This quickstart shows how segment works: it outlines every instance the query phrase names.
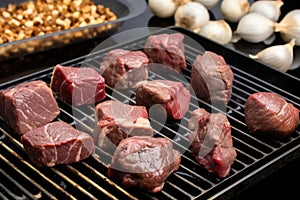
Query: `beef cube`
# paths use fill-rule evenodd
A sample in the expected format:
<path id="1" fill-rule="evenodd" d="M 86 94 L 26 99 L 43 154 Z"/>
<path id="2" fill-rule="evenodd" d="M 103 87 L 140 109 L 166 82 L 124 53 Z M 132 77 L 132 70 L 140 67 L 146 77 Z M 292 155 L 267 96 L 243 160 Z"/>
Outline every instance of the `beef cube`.
<path id="1" fill-rule="evenodd" d="M 178 120 L 183 118 L 189 107 L 190 97 L 190 92 L 185 88 L 181 82 L 177 82 L 168 80 L 154 80 L 152 81 L 145 81 L 138 84 L 136 90 L 136 101 L 137 105 L 143 105 L 149 110 L 153 105 L 158 104 L 160 105 L 165 109 L 161 110 L 158 109 L 154 112 L 161 112 L 161 116 L 166 113 L 168 119 L 173 119 Z"/>
<path id="2" fill-rule="evenodd" d="M 6 122 L 15 132 L 19 134 L 23 134 L 28 131 L 44 125 L 52 121 L 59 115 L 60 111 L 57 103 L 55 99 L 51 90 L 45 82 L 39 80 L 35 81 L 32 81 L 19 84 L 12 88 L 7 89 L 0 91 L 0 114 Z"/>
<path id="3" fill-rule="evenodd" d="M 21 136 L 21 140 L 23 144 L 25 150 L 29 156 L 29 157 L 37 166 L 44 167 L 50 167 L 59 164 L 67 164 L 71 163 L 78 162 L 88 157 L 94 153 L 95 149 L 93 137 L 86 133 L 75 129 L 75 128 L 68 124 L 62 121 L 56 121 L 35 129 L 27 132 Z"/>
<path id="4" fill-rule="evenodd" d="M 107 55 L 105 56 L 100 64 L 100 72 L 105 79 L 107 83 L 110 87 L 120 89 L 133 88 L 137 82 L 148 79 L 148 72 L 147 65 L 149 61 L 147 55 L 141 51 L 129 51 L 121 49 L 115 49 L 110 51 L 109 51 Z"/>
<path id="5" fill-rule="evenodd" d="M 171 141 L 166 138 L 155 138 L 148 136 L 134 136 L 121 141 L 114 154 L 108 170 L 108 177 L 120 179 L 124 187 L 140 189 L 150 192 L 158 192 L 163 189 L 164 183 L 171 173 L 178 170 L 181 160 L 181 156 L 179 152 L 173 148 Z"/>
<path id="6" fill-rule="evenodd" d="M 148 37 L 144 47 L 144 51 L 147 55 L 150 63 L 158 63 L 173 68 L 175 71 L 180 72 L 185 69 L 186 69 L 186 63 L 185 54 L 184 56 L 185 50 L 183 41 L 184 39 L 184 35 L 180 33 L 176 33 L 170 34 L 163 33 L 165 34 L 151 35 Z"/>
<path id="7" fill-rule="evenodd" d="M 76 67 L 56 65 L 53 71 L 52 77 L 51 81 L 50 86 L 55 93 L 65 102 L 73 105 L 74 106 L 78 106 L 82 105 L 91 104 L 98 102 L 102 100 L 106 97 L 105 88 L 105 80 L 95 69 L 88 67 Z"/>
<path id="8" fill-rule="evenodd" d="M 247 99 L 244 110 L 245 114 L 245 118 L 248 129 L 253 133 L 272 137 L 277 138 L 282 138 L 286 137 L 292 133 L 296 129 L 300 122 L 299 115 L 299 111 L 293 104 L 289 103 L 283 98 L 276 93 L 268 92 L 259 92 L 250 95 Z"/>
<path id="9" fill-rule="evenodd" d="M 146 136 L 152 136 L 153 132 L 152 128 L 148 119 L 148 114 L 146 108 L 143 106 L 138 106 L 128 105 L 118 101 L 109 100 L 100 103 L 96 106 L 95 111 L 95 115 L 97 124 L 94 130 L 94 136 L 97 143 L 100 147 L 106 150 L 115 150 L 116 146 L 124 139 L 133 136 L 145 135 Z"/>
<path id="10" fill-rule="evenodd" d="M 226 105 L 229 101 L 231 97 L 232 91 L 232 87 L 234 75 L 230 67 L 226 63 L 223 57 L 207 50 L 202 56 L 200 55 L 197 56 L 192 66 L 191 77 L 190 83 L 197 97 L 208 103 L 210 103 L 213 105 Z"/>
<path id="11" fill-rule="evenodd" d="M 222 178 L 226 177 L 229 173 L 232 165 L 237 155 L 233 145 L 231 133 L 231 126 L 226 116 L 222 113 L 215 113 L 209 114 L 205 109 L 199 108 L 191 112 L 191 118 L 189 119 L 188 126 L 192 131 L 189 136 L 190 145 L 192 154 L 198 162 L 210 172 Z"/>

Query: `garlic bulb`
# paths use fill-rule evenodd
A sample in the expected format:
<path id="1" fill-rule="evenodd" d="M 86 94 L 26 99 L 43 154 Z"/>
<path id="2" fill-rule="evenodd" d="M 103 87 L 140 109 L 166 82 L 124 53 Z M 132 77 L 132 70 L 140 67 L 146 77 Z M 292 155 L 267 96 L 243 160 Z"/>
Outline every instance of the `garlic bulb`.
<path id="1" fill-rule="evenodd" d="M 208 10 L 201 4 L 196 2 L 188 2 L 178 7 L 175 13 L 174 17 L 176 26 L 179 26 L 195 31 L 208 22 L 210 17 L 209 14 Z"/>
<path id="2" fill-rule="evenodd" d="M 273 1 L 262 0 L 264 1 L 257 1 L 253 3 L 250 7 L 249 12 L 254 12 L 259 13 L 265 16 L 274 21 L 276 21 L 278 20 L 281 13 L 281 9 L 280 11 L 281 6 L 285 3 L 281 0 Z"/>
<path id="3" fill-rule="evenodd" d="M 148 0 L 148 4 L 151 11 L 155 16 L 162 18 L 167 18 L 173 16 L 176 10 L 177 6 L 174 0 Z"/>
<path id="4" fill-rule="evenodd" d="M 229 43 L 232 37 L 232 32 L 231 28 L 225 20 L 212 20 L 202 26 L 198 33 L 200 35 L 207 38 L 212 40 L 223 45 Z"/>
<path id="5" fill-rule="evenodd" d="M 280 33 L 281 36 L 284 41 L 287 42 L 294 38 L 296 40 L 295 42 L 297 46 L 300 46 L 300 9 L 296 9 L 287 13 L 284 17 L 280 22 L 280 23 L 275 24 L 275 31 Z"/>
<path id="6" fill-rule="evenodd" d="M 255 43 L 262 42 L 273 34 L 275 29 L 275 22 L 269 19 L 263 15 L 258 13 L 248 13 L 247 15 L 243 16 L 239 22 L 236 30 L 235 33 L 245 40 L 249 42 Z"/>
<path id="7" fill-rule="evenodd" d="M 231 22 L 237 22 L 249 11 L 250 3 L 247 1 L 249 0 L 223 0 L 221 4 L 221 12 L 224 18 L 225 19 Z"/>
<path id="8" fill-rule="evenodd" d="M 207 9 L 211 9 L 216 6 L 219 1 L 220 0 L 193 0 L 200 3 L 206 7 Z"/>
<path id="9" fill-rule="evenodd" d="M 249 55 L 250 58 L 259 60 L 260 61 L 268 65 L 277 70 L 282 72 L 286 72 L 291 66 L 293 62 L 293 48 L 295 44 L 295 39 L 292 39 L 289 43 L 282 45 L 277 45 L 266 48 L 261 51 L 255 55 Z"/>

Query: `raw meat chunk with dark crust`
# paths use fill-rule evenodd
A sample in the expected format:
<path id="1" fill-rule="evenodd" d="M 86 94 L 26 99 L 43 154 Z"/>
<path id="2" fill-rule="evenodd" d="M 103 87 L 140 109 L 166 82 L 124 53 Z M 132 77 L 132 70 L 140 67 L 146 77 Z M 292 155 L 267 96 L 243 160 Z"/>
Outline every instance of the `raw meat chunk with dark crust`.
<path id="1" fill-rule="evenodd" d="M 94 139 L 88 134 L 75 129 L 75 128 L 70 125 L 66 123 L 61 121 L 56 121 L 58 122 L 53 122 L 46 125 L 27 132 L 20 138 L 22 142 L 25 150 L 29 156 L 30 159 L 37 165 L 43 167 L 51 167 L 58 164 L 67 164 L 71 163 L 78 162 L 88 157 L 95 152 Z"/>
<path id="2" fill-rule="evenodd" d="M 120 143 L 115 152 L 108 170 L 108 177 L 117 178 L 121 180 L 124 187 L 131 188 L 138 188 L 150 192 L 159 192 L 163 187 L 165 182 L 169 175 L 178 169 L 181 161 L 181 156 L 179 151 L 175 150 L 170 140 L 166 138 L 156 138 L 148 136 L 134 136 L 124 140 Z"/>
<path id="3" fill-rule="evenodd" d="M 97 123 L 94 132 L 94 136 L 95 140 L 99 147 L 108 150 L 114 150 L 123 139 L 133 136 L 153 136 L 153 130 L 148 119 L 148 114 L 146 108 L 143 106 L 130 105 L 117 101 L 112 100 L 108 100 L 100 103 L 96 106 L 95 111 L 95 119 Z"/>
<path id="4" fill-rule="evenodd" d="M 190 83 L 197 97 L 208 103 L 211 103 L 217 105 L 221 104 L 222 105 L 226 105 L 229 101 L 231 97 L 232 93 L 232 86 L 234 78 L 234 75 L 231 69 L 226 63 L 223 57 L 207 50 L 203 55 L 198 55 L 195 60 L 192 66 L 191 77 Z"/>
<path id="5" fill-rule="evenodd" d="M 140 51 L 131 51 L 120 49 L 115 49 L 108 52 L 105 56 L 100 64 L 100 72 L 105 79 L 107 84 L 114 89 L 120 89 L 133 88 L 137 82 L 145 80 L 148 78 L 148 71 L 147 67 L 149 60 L 147 56 L 144 52 Z"/>
<path id="6" fill-rule="evenodd" d="M 251 132 L 256 134 L 267 135 L 276 138 L 282 138 L 286 137 L 290 134 L 296 129 L 300 122 L 299 117 L 299 111 L 293 104 L 289 103 L 283 98 L 278 95 L 278 94 L 270 92 L 259 92 L 250 95 L 247 99 L 244 110 L 246 123 L 248 127 Z"/>
<path id="7" fill-rule="evenodd" d="M 178 72 L 180 72 L 185 69 L 187 67 L 186 63 L 185 54 L 184 56 L 185 50 L 183 41 L 184 39 L 184 35 L 180 33 L 176 33 L 170 34 L 163 33 L 165 34 L 151 35 L 148 37 L 144 47 L 144 52 L 148 55 L 150 63 L 158 63 L 172 68 Z"/>
<path id="8" fill-rule="evenodd" d="M 189 136 L 191 147 L 191 151 L 196 160 L 210 172 L 217 175 L 221 178 L 226 177 L 229 173 L 232 165 L 237 155 L 233 145 L 231 133 L 231 126 L 226 116 L 222 113 L 215 113 L 209 114 L 205 109 L 199 108 L 193 111 L 192 111 L 188 126 L 192 131 Z"/>
<path id="9" fill-rule="evenodd" d="M 60 111 L 56 100 L 53 95 L 52 91 L 45 82 L 39 80 L 33 81 L 22 83 L 11 88 L 0 91 L 0 114 L 4 120 L 15 132 L 19 134 L 23 134 L 28 131 L 44 125 L 52 121 L 59 115 Z"/>
<path id="10" fill-rule="evenodd" d="M 163 111 L 155 111 L 158 112 L 166 112 L 168 118 L 178 120 L 182 119 L 186 113 L 189 107 L 190 99 L 190 91 L 185 88 L 181 82 L 177 82 L 168 80 L 155 80 L 151 81 L 147 81 L 141 82 L 137 85 L 136 92 L 136 101 L 137 105 L 143 105 L 149 110 L 153 105 L 158 104 L 162 105 L 166 109 Z"/>
<path id="11" fill-rule="evenodd" d="M 76 67 L 56 65 L 53 71 L 50 86 L 55 93 L 64 101 L 74 106 L 78 106 L 82 105 L 91 104 L 98 102 L 102 100 L 106 97 L 105 88 L 105 80 L 95 69 L 88 67 Z"/>

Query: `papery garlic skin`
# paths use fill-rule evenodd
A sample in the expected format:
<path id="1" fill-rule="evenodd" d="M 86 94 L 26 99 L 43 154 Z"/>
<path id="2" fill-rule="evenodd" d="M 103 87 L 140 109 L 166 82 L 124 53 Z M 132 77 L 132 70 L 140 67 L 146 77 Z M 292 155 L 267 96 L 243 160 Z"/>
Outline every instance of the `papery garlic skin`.
<path id="1" fill-rule="evenodd" d="M 255 43 L 262 42 L 273 34 L 275 29 L 275 22 L 269 19 L 261 14 L 257 13 L 248 13 L 247 15 L 243 16 L 239 22 L 236 30 L 235 33 L 245 40 L 249 42 Z"/>
<path id="2" fill-rule="evenodd" d="M 289 43 L 282 45 L 277 45 L 266 48 L 259 52 L 255 55 L 249 55 L 250 58 L 259 60 L 260 61 L 279 71 L 284 72 L 286 72 L 292 66 L 294 54 L 293 56 L 293 48 L 295 44 L 295 40 L 293 38 Z"/>
<path id="3" fill-rule="evenodd" d="M 196 2 L 188 2 L 178 7 L 176 11 L 174 16 L 175 22 L 175 26 L 178 26 L 186 28 L 190 30 L 194 31 L 200 28 L 200 27 L 208 22 L 210 17 L 209 14 L 208 10 L 201 4 Z"/>
<path id="4" fill-rule="evenodd" d="M 175 0 L 148 0 L 148 4 L 151 11 L 155 16 L 162 18 L 167 18 L 173 16 L 177 8 L 177 4 L 173 1 Z"/>
<path id="5" fill-rule="evenodd" d="M 213 8 L 218 4 L 219 0 L 193 0 L 200 3 L 206 7 L 208 9 L 212 9 Z"/>
<path id="6" fill-rule="evenodd" d="M 278 21 L 279 18 L 281 13 L 281 6 L 285 3 L 281 0 L 271 1 L 264 0 L 262 1 L 257 1 L 253 3 L 252 4 L 250 7 L 249 12 L 254 12 L 259 13 L 267 17 L 273 21 Z"/>
<path id="7" fill-rule="evenodd" d="M 244 15 L 248 13 L 250 6 L 250 2 L 249 4 L 248 0 L 223 0 L 221 4 L 221 12 L 225 20 L 235 23 L 239 21 Z"/>
<path id="8" fill-rule="evenodd" d="M 275 30 L 276 32 L 280 32 L 280 34 L 283 40 L 286 42 L 290 41 L 291 39 L 295 39 L 295 44 L 298 46 L 300 46 L 300 9 L 296 9 L 287 13 L 279 23 L 275 24 Z"/>
<path id="9" fill-rule="evenodd" d="M 232 37 L 232 32 L 231 28 L 227 22 L 224 21 L 226 20 L 214 20 L 210 21 L 201 27 L 198 33 L 200 35 L 204 37 L 212 40 L 220 44 L 224 45 L 230 42 Z"/>

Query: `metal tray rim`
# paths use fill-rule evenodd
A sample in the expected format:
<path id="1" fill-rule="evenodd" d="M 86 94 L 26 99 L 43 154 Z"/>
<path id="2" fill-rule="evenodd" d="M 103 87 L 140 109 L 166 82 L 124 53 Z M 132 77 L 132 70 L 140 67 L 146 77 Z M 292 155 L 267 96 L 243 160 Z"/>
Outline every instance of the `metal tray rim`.
<path id="1" fill-rule="evenodd" d="M 125 6 L 130 11 L 125 16 L 119 17 L 116 20 L 104 22 L 104 23 L 90 25 L 82 27 L 75 28 L 67 30 L 63 30 L 58 32 L 54 32 L 52 33 L 33 37 L 5 43 L 0 45 L 0 51 L 2 47 L 3 48 L 10 46 L 11 47 L 16 46 L 21 44 L 25 44 L 31 42 L 49 38 L 79 31 L 81 31 L 94 28 L 99 27 L 121 23 L 125 21 L 138 16 L 142 14 L 145 10 L 147 6 L 146 2 L 144 1 L 124 0 L 99 0 L 99 2 L 103 1 L 104 2 L 111 2 L 118 6 Z M 39 52 L 41 50 L 39 50 L 35 52 Z M 0 55 L 1 59 L 2 55 Z"/>

